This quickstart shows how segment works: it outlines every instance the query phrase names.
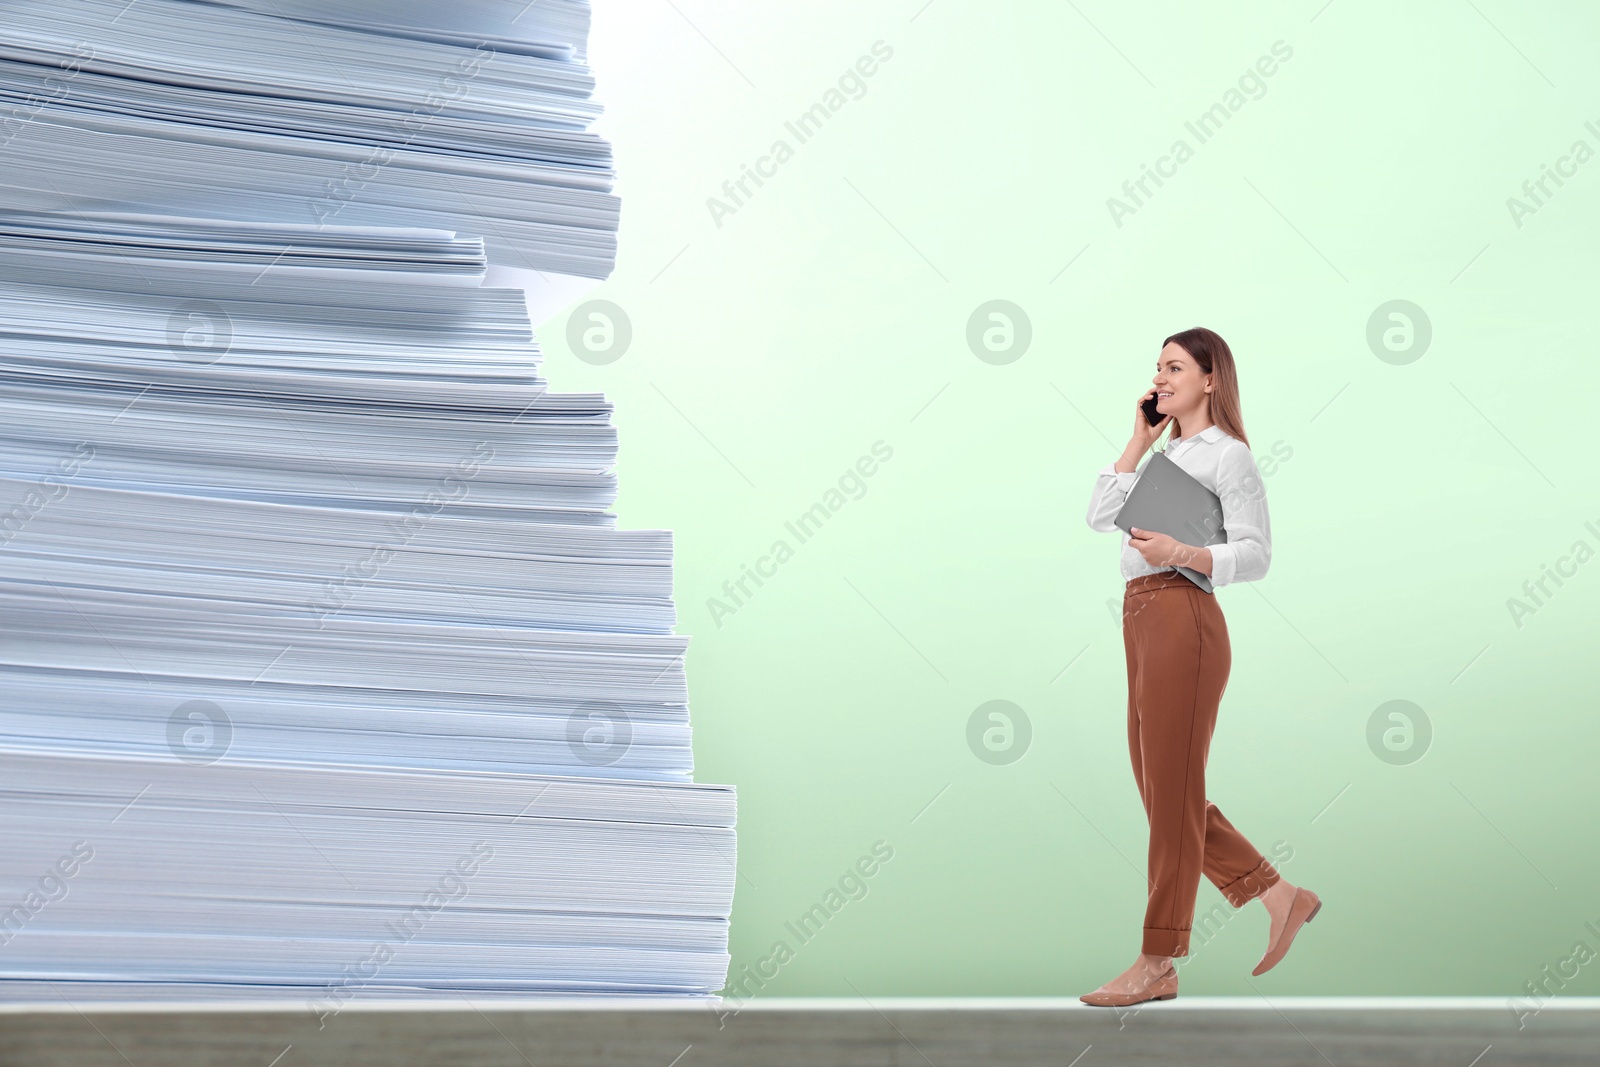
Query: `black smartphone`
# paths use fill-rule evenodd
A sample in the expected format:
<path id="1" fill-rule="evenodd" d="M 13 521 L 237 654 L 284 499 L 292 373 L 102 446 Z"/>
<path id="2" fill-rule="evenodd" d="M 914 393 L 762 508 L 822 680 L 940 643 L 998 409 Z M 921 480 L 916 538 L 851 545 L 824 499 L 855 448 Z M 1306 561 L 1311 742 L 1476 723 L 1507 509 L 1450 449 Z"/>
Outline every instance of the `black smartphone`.
<path id="1" fill-rule="evenodd" d="M 1150 425 L 1157 425 L 1167 416 L 1157 411 L 1157 393 L 1153 391 L 1143 402 L 1142 407 Z"/>

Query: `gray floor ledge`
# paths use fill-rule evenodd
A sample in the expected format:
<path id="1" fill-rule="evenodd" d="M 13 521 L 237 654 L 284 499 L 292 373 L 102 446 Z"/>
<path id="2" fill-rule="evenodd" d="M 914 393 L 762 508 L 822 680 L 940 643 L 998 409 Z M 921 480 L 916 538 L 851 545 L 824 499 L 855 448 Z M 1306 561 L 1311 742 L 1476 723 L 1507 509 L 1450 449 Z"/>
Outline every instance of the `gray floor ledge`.
<path id="1" fill-rule="evenodd" d="M 0 1004 L 0 1063 L 7 1067 L 262 1067 L 467 1064 L 477 1067 L 579 1067 L 586 1064 L 643 1067 L 925 1065 L 932 1067 L 1051 1064 L 1057 1067 L 1162 1064 L 1190 1067 L 1316 1064 L 1343 1067 L 1570 1065 L 1600 1062 L 1600 998 L 1554 998 L 1541 1005 L 1489 997 L 1181 997 L 1128 1009 L 1092 1008 L 1068 998 L 764 998 L 746 1002 L 663 1000 L 532 1000 L 352 1001 L 336 1014 L 319 1018 L 305 1002 Z"/>

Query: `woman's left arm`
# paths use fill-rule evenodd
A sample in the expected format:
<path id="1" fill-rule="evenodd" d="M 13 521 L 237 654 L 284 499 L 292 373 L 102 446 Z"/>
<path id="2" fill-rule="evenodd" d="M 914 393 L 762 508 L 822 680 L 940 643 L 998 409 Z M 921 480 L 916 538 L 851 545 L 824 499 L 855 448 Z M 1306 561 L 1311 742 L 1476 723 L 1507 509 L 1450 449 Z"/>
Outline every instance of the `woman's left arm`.
<path id="1" fill-rule="evenodd" d="M 1253 456 L 1247 447 L 1241 445 L 1226 452 L 1219 463 L 1217 493 L 1222 505 L 1227 542 L 1207 547 L 1181 546 L 1181 551 L 1189 558 L 1178 563 L 1209 576 L 1214 587 L 1241 581 L 1255 581 L 1265 576 L 1270 566 L 1271 550 L 1270 525 L 1264 485 Z"/>

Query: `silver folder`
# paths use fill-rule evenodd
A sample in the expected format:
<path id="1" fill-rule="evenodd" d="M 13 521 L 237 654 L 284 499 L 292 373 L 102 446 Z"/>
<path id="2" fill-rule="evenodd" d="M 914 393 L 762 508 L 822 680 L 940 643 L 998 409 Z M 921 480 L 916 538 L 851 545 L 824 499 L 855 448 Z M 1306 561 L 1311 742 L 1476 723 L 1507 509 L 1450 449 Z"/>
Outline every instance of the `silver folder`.
<path id="1" fill-rule="evenodd" d="M 1222 506 L 1218 497 L 1163 453 L 1155 453 L 1135 483 L 1114 521 L 1116 526 L 1126 532 L 1135 527 L 1167 534 L 1180 542 L 1201 548 L 1227 542 Z M 1209 576 L 1182 566 L 1174 568 L 1208 594 L 1214 592 Z"/>

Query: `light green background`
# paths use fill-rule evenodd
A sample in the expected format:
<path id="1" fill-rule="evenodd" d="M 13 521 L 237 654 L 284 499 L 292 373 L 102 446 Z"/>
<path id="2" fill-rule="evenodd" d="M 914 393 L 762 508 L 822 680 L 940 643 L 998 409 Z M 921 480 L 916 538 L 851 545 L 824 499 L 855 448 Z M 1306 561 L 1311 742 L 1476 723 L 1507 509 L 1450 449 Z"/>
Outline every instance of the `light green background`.
<path id="1" fill-rule="evenodd" d="M 1600 861 L 1594 843 L 1599 563 L 1589 562 L 1518 628 L 1506 602 L 1600 524 L 1589 420 L 1600 161 L 1589 162 L 1518 228 L 1506 201 L 1600 122 L 1593 54 L 1600 18 L 1590 5 L 1475 3 L 975 4 L 953 0 L 743 5 L 679 1 L 599 5 L 591 50 L 624 197 L 618 269 L 591 295 L 623 306 L 635 332 L 621 360 L 594 367 L 567 348 L 564 310 L 540 331 L 554 389 L 605 391 L 621 431 L 619 524 L 674 530 L 679 631 L 693 636 L 689 665 L 698 780 L 738 785 L 740 860 L 732 939 L 736 975 L 783 939 L 796 951 L 760 995 L 1076 995 L 1119 973 L 1139 951 L 1146 825 L 1127 759 L 1117 539 L 1083 523 L 1095 471 L 1119 454 L 1163 336 L 1199 324 L 1221 332 L 1239 360 L 1245 428 L 1257 457 L 1293 450 L 1267 480 L 1275 555 L 1266 580 L 1221 589 L 1235 657 L 1208 765 L 1208 793 L 1260 848 L 1293 847 L 1284 875 L 1319 892 L 1326 906 L 1283 967 L 1252 980 L 1268 918 L 1252 903 L 1182 965 L 1186 994 L 1515 994 L 1600 926 Z M 705 204 L 881 38 L 895 53 L 829 123 L 719 229 Z M 719 628 L 706 603 L 881 438 L 895 452 L 854 499 Z M 1007 767 L 981 763 L 965 742 L 968 715 L 991 698 L 1016 701 L 1033 723 L 1030 750 Z M 996 297 L 1017 302 L 1032 320 L 1032 346 L 1009 366 L 980 362 L 964 341 L 972 309 Z M 1395 698 L 1416 702 L 1433 722 L 1432 746 L 1418 763 L 1392 767 L 1368 749 L 1368 717 Z M 1405 366 L 1379 360 L 1366 341 L 1368 316 L 1393 299 L 1415 301 L 1432 321 L 1432 345 Z M 809 944 L 786 930 L 881 838 L 895 855 Z M 1184 131 L 1280 39 L 1294 52 L 1207 144 Z M 1119 229 L 1105 201 L 1182 136 L 1196 155 Z M 1562 992 L 1600 994 L 1600 965 L 1587 966 Z M 1203 880 L 1198 909 L 1224 903 Z"/>

